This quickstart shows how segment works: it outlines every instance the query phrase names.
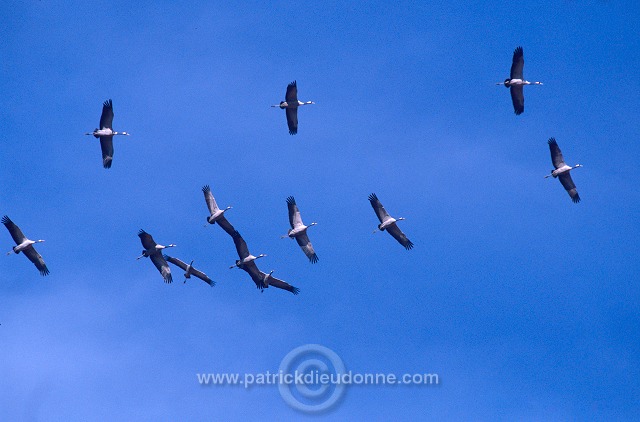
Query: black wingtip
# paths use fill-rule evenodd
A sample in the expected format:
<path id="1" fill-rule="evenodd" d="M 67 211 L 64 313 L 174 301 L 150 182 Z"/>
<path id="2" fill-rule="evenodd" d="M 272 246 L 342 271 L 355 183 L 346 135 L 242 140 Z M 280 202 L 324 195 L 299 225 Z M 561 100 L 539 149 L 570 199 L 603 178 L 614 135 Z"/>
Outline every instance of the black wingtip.
<path id="1" fill-rule="evenodd" d="M 314 264 L 318 262 L 319 260 L 318 256 L 316 255 L 318 254 L 314 254 L 310 257 L 309 258 L 310 262 Z"/>
<path id="2" fill-rule="evenodd" d="M 524 108 L 520 108 L 522 109 L 514 109 L 515 116 L 516 115 L 520 115 L 524 112 Z"/>
<path id="3" fill-rule="evenodd" d="M 578 204 L 581 200 L 580 196 L 576 194 L 573 198 L 572 196 L 572 201 L 577 204 L 577 202 Z"/>
<path id="4" fill-rule="evenodd" d="M 291 86 L 295 86 L 293 87 L 297 86 L 297 81 L 295 80 L 291 82 L 287 85 L 291 87 Z"/>
<path id="5" fill-rule="evenodd" d="M 164 279 L 165 283 L 168 284 L 172 283 L 173 279 L 172 280 L 172 275 L 170 274 L 165 278 Z"/>
<path id="6" fill-rule="evenodd" d="M 108 157 L 103 160 L 103 166 L 106 170 L 107 169 L 111 168 L 112 164 L 112 157 Z"/>
<path id="7" fill-rule="evenodd" d="M 286 201 L 288 205 L 296 205 L 296 204 L 295 200 L 293 196 L 290 196 L 286 198 Z"/>
<path id="8" fill-rule="evenodd" d="M 291 135 L 295 135 L 297 134 L 297 130 L 290 130 L 289 133 Z"/>
<path id="9" fill-rule="evenodd" d="M 414 246 L 414 244 L 410 241 L 405 245 L 404 246 L 406 250 L 411 250 Z"/>
<path id="10" fill-rule="evenodd" d="M 6 215 L 5 214 L 2 218 L 1 222 L 6 225 L 6 224 L 11 223 L 11 222 L 10 218 Z"/>
<path id="11" fill-rule="evenodd" d="M 293 287 L 293 285 L 291 291 L 294 295 L 298 295 L 300 291 L 300 289 L 296 287 Z"/>
<path id="12" fill-rule="evenodd" d="M 46 266 L 44 269 L 40 270 L 40 274 L 43 276 L 49 275 L 49 273 L 50 273 L 48 268 Z"/>
<path id="13" fill-rule="evenodd" d="M 138 236 L 143 236 L 141 235 L 149 234 L 145 231 L 146 230 L 140 229 L 138 233 Z"/>
<path id="14" fill-rule="evenodd" d="M 523 55 L 523 50 L 522 46 L 519 46 L 514 49 L 514 55 Z"/>
<path id="15" fill-rule="evenodd" d="M 548 145 L 557 145 L 556 139 L 554 137 L 550 137 L 548 141 Z"/>
<path id="16" fill-rule="evenodd" d="M 103 106 L 110 108 L 112 108 L 112 101 L 113 100 L 109 99 L 105 101 L 104 100 Z"/>
<path id="17" fill-rule="evenodd" d="M 202 191 L 205 193 L 211 192 L 210 191 L 210 186 L 207 184 L 202 187 Z"/>
<path id="18" fill-rule="evenodd" d="M 377 201 L 378 199 L 377 195 L 375 193 L 371 193 L 368 197 L 369 201 Z"/>

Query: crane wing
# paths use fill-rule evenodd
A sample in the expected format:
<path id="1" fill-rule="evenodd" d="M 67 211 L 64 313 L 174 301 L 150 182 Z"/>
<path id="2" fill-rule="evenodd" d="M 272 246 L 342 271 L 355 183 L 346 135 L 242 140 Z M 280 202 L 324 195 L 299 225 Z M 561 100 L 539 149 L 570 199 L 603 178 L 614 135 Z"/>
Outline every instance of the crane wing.
<path id="1" fill-rule="evenodd" d="M 299 210 L 293 196 L 289 196 L 286 200 L 288 208 L 288 212 L 290 224 L 292 229 L 303 225 L 303 224 Z"/>
<path id="2" fill-rule="evenodd" d="M 14 241 L 18 245 L 25 241 L 27 239 L 22 232 L 18 226 L 13 223 L 11 219 L 6 215 L 2 217 L 1 222 L 5 225 Z"/>
<path id="3" fill-rule="evenodd" d="M 412 249 L 414 245 L 399 228 L 395 222 L 386 229 L 398 242 L 408 250 Z"/>
<path id="4" fill-rule="evenodd" d="M 226 233 L 232 236 L 235 231 L 236 231 L 232 224 L 228 221 L 224 215 L 223 214 L 216 222 Z"/>
<path id="5" fill-rule="evenodd" d="M 512 64 L 510 74 L 510 79 L 523 79 L 523 69 L 524 65 L 523 50 L 520 46 L 514 50 Z"/>
<path id="6" fill-rule="evenodd" d="M 315 252 L 306 232 L 305 232 L 295 237 L 296 241 L 312 264 L 318 262 L 319 258 Z"/>
<path id="7" fill-rule="evenodd" d="M 298 103 L 297 92 L 297 84 L 295 80 L 294 81 L 288 84 L 285 96 L 285 101 L 290 105 L 293 103 Z"/>
<path id="8" fill-rule="evenodd" d="M 165 260 L 177 266 L 183 270 L 186 271 L 186 270 L 188 266 L 187 264 L 179 259 L 169 256 L 165 254 L 164 257 Z"/>
<path id="9" fill-rule="evenodd" d="M 100 120 L 100 124 L 99 128 L 102 129 L 107 128 L 112 129 L 112 123 L 114 115 L 112 105 L 112 100 L 110 99 L 103 102 L 103 108 Z"/>
<path id="10" fill-rule="evenodd" d="M 566 165 L 564 161 L 562 153 L 557 143 L 555 138 L 551 137 L 548 141 L 548 143 L 550 150 L 552 162 L 555 168 L 557 169 Z"/>
<path id="11" fill-rule="evenodd" d="M 267 279 L 268 286 L 272 286 L 281 289 L 289 291 L 295 295 L 299 294 L 299 288 L 293 286 L 285 282 L 270 275 L 268 275 L 264 273 L 262 273 Z"/>
<path id="12" fill-rule="evenodd" d="M 100 136 L 100 143 L 102 152 L 103 166 L 105 168 L 111 168 L 113 155 L 114 155 L 113 140 L 113 136 Z"/>
<path id="13" fill-rule="evenodd" d="M 294 135 L 297 134 L 298 128 L 298 119 L 297 115 L 298 111 L 298 107 L 293 107 L 295 108 L 287 108 L 285 109 L 286 117 L 290 135 Z"/>
<path id="14" fill-rule="evenodd" d="M 150 255 L 150 258 L 154 264 L 161 274 L 166 284 L 172 282 L 172 277 L 171 273 L 170 268 L 167 262 L 163 257 L 161 253 L 154 253 Z"/>
<path id="15" fill-rule="evenodd" d="M 23 252 L 27 257 L 36 267 L 39 270 L 41 275 L 45 276 L 49 274 L 49 271 L 42 257 L 35 249 L 31 244 L 30 246 L 23 250 Z"/>
<path id="16" fill-rule="evenodd" d="M 211 191 L 209 185 L 205 185 L 202 189 L 210 214 L 214 214 L 215 212 L 219 210 L 219 208 Z"/>
<path id="17" fill-rule="evenodd" d="M 196 277 L 204 281 L 211 286 L 213 286 L 216 284 L 215 281 L 211 280 L 207 275 L 200 271 L 194 268 L 192 268 L 191 274 Z"/>
<path id="18" fill-rule="evenodd" d="M 521 115 L 524 111 L 524 95 L 523 91 L 524 87 L 521 85 L 515 85 L 510 87 L 510 92 L 512 100 L 515 115 Z"/>
<path id="19" fill-rule="evenodd" d="M 573 202 L 576 203 L 580 202 L 580 198 L 575 185 L 570 175 L 569 170 L 559 175 L 558 177 L 563 186 L 570 196 Z"/>
<path id="20" fill-rule="evenodd" d="M 250 255 L 248 248 L 246 243 L 238 231 L 236 231 L 238 230 L 234 231 L 232 235 L 231 235 L 235 245 L 238 254 L 240 259 L 242 260 L 248 256 Z"/>
<path id="21" fill-rule="evenodd" d="M 391 218 L 381 203 L 378 199 L 376 193 L 371 193 L 368 198 L 378 218 L 381 223 L 390 218 Z"/>
<path id="22" fill-rule="evenodd" d="M 144 231 L 144 230 L 140 229 L 138 233 L 139 238 L 140 237 L 142 244 L 145 249 L 145 250 L 153 248 L 155 248 L 156 244 L 151 235 Z"/>

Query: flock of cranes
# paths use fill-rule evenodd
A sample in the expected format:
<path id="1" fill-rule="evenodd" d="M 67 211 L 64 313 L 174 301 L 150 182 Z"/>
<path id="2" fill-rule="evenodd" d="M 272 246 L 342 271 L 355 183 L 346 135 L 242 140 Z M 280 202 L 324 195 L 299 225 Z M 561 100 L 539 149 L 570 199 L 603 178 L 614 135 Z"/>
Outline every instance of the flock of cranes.
<path id="1" fill-rule="evenodd" d="M 209 215 L 206 220 L 209 225 L 217 225 L 231 237 L 239 257 L 229 269 L 238 268 L 244 270 L 260 291 L 272 286 L 298 295 L 299 289 L 282 280 L 272 277 L 273 272 L 265 273 L 258 268 L 255 261 L 267 254 L 252 255 L 244 239 L 228 220 L 224 214 L 233 207 L 219 208 L 208 184 L 202 188 Z M 169 263 L 184 271 L 185 282 L 193 276 L 202 280 L 211 286 L 215 285 L 214 281 L 201 271 L 193 267 L 193 260 L 188 264 L 184 261 L 166 254 L 165 249 L 175 247 L 175 244 L 162 245 L 157 243 L 150 234 L 142 229 L 137 233 L 144 249 L 137 259 L 149 258 L 160 273 L 166 284 L 173 281 Z M 117 135 L 129 136 L 129 132 L 115 132 L 112 127 L 114 115 L 112 100 L 108 99 L 103 104 L 99 127 L 84 135 L 91 135 L 100 140 L 102 154 L 103 168 L 111 168 L 114 154 L 113 137 Z M 317 263 L 319 259 L 307 233 L 309 228 L 318 224 L 313 222 L 307 226 L 303 223 L 300 211 L 294 197 L 289 195 L 286 200 L 291 228 L 281 238 L 294 238 L 312 265 Z M 523 77 L 524 56 L 522 47 L 517 47 L 513 54 L 510 77 L 498 84 L 509 88 L 515 114 L 520 116 L 524 111 L 524 85 L 542 85 L 542 82 L 529 82 Z M 43 276 L 48 275 L 49 271 L 42 257 L 34 248 L 34 244 L 45 241 L 28 239 L 11 219 L 6 215 L 1 219 L 16 244 L 8 254 L 18 254 L 22 252 L 36 267 Z M 579 203 L 580 197 L 569 171 L 583 166 L 579 163 L 572 167 L 566 164 L 555 138 L 549 138 L 548 143 L 554 168 L 546 177 L 558 178 L 574 203 Z M 394 218 L 387 212 L 375 193 L 371 193 L 368 199 L 380 223 L 375 231 L 386 231 L 406 249 L 411 250 L 414 245 L 396 224 L 404 217 Z M 297 99 L 297 84 L 294 80 L 287 87 L 284 101 L 271 107 L 278 107 L 285 110 L 289 134 L 294 135 L 298 132 L 298 107 L 315 103 L 311 101 L 303 102 Z"/>
<path id="2" fill-rule="evenodd" d="M 238 268 L 248 273 L 258 289 L 262 291 L 270 286 L 285 290 L 297 295 L 300 292 L 298 288 L 272 276 L 274 270 L 267 274 L 259 270 L 255 262 L 259 258 L 266 257 L 266 254 L 260 254 L 256 256 L 250 253 L 246 242 L 240 234 L 226 218 L 223 214 L 232 207 L 220 209 L 212 193 L 209 185 L 205 185 L 202 190 L 210 215 L 206 218 L 209 224 L 218 224 L 232 239 L 239 257 L 229 269 Z M 170 263 L 184 270 L 185 283 L 192 275 L 204 281 L 212 287 L 216 283 L 205 274 L 192 266 L 193 260 L 189 265 L 179 259 L 162 253 L 164 249 L 177 246 L 175 244 L 163 245 L 157 244 L 149 233 L 141 229 L 138 234 L 144 249 L 138 258 L 149 257 L 162 276 L 166 283 L 172 283 L 172 276 L 169 264 Z M 288 197 L 287 202 L 289 209 L 289 216 L 292 228 L 286 236 L 296 239 L 311 262 L 316 263 L 318 259 L 306 234 L 307 227 L 302 223 L 301 218 L 293 197 Z"/>

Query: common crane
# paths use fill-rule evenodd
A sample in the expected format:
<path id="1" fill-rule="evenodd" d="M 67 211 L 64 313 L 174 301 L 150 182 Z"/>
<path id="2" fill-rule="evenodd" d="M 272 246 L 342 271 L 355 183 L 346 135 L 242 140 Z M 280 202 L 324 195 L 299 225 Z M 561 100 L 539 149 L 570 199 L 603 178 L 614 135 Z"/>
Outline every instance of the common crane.
<path id="1" fill-rule="evenodd" d="M 186 272 L 184 274 L 185 278 L 184 283 L 186 283 L 187 279 L 190 279 L 192 275 L 204 281 L 208 284 L 213 287 L 216 283 L 212 280 L 204 273 L 194 268 L 192 265 L 194 261 L 192 260 L 189 265 L 179 259 L 169 256 L 165 254 L 164 256 L 165 260 L 177 266 Z"/>
<path id="2" fill-rule="evenodd" d="M 307 234 L 307 228 L 318 224 L 314 222 L 307 226 L 302 222 L 301 215 L 293 196 L 289 196 L 286 200 L 288 208 L 289 221 L 291 226 L 291 228 L 286 235 L 281 236 L 281 238 L 289 237 L 293 239 L 294 238 L 312 264 L 318 262 L 318 256 L 317 256 Z"/>
<path id="3" fill-rule="evenodd" d="M 172 277 L 170 268 L 162 254 L 162 250 L 171 247 L 175 247 L 175 244 L 164 245 L 160 245 L 155 242 L 150 234 L 141 229 L 138 233 L 142 244 L 145 249 L 142 251 L 142 255 L 137 258 L 138 259 L 145 257 L 149 257 L 163 277 L 164 281 L 167 283 L 172 283 Z"/>
<path id="4" fill-rule="evenodd" d="M 299 293 L 299 288 L 295 287 L 284 281 L 276 278 L 272 276 L 273 271 L 267 274 L 259 270 L 254 261 L 249 262 L 241 268 L 248 273 L 256 285 L 257 288 L 262 291 L 270 286 L 289 291 L 295 295 Z"/>
<path id="5" fill-rule="evenodd" d="M 246 243 L 237 230 L 232 237 L 241 260 L 235 262 L 237 264 L 229 268 L 237 267 L 242 269 L 248 273 L 258 289 L 262 291 L 270 286 L 275 287 L 289 291 L 295 295 L 299 294 L 299 289 L 283 281 L 272 276 L 273 271 L 267 274 L 259 270 L 254 260 L 267 255 L 262 255 L 262 254 L 257 257 L 250 255 Z"/>
<path id="6" fill-rule="evenodd" d="M 5 225 L 16 244 L 7 254 L 8 256 L 12 253 L 19 254 L 21 251 L 36 267 L 42 276 L 45 276 L 49 274 L 49 270 L 46 265 L 41 255 L 37 252 L 33 246 L 36 243 L 45 242 L 41 239 L 37 240 L 30 240 L 25 236 L 17 225 L 15 225 L 9 217 L 5 215 L 0 221 Z"/>
<path id="7" fill-rule="evenodd" d="M 112 124 L 114 115 L 113 111 L 112 100 L 110 99 L 103 102 L 103 108 L 100 120 L 100 127 L 89 133 L 85 133 L 85 135 L 92 135 L 100 140 L 104 168 L 111 168 L 114 151 L 113 144 L 113 136 L 118 135 L 123 135 L 127 136 L 131 134 L 124 132 L 117 132 L 112 130 Z"/>
<path id="8" fill-rule="evenodd" d="M 510 92 L 515 114 L 520 116 L 524 111 L 524 96 L 523 91 L 524 85 L 542 85 L 542 82 L 530 82 L 524 79 L 523 74 L 524 61 L 523 54 L 523 49 L 519 46 L 514 50 L 511 69 L 509 78 L 505 79 L 505 81 L 497 83 L 496 85 L 503 85 L 508 88 L 510 88 Z"/>
<path id="9" fill-rule="evenodd" d="M 574 203 L 580 202 L 580 197 L 577 191 L 576 186 L 571 178 L 570 171 L 583 166 L 579 163 L 572 167 L 567 165 L 564 161 L 562 153 L 554 137 L 548 139 L 548 143 L 550 150 L 552 162 L 555 168 L 550 174 L 545 176 L 545 178 L 551 177 L 558 178 L 565 189 L 568 193 Z"/>
<path id="10" fill-rule="evenodd" d="M 236 230 L 232 235 L 233 240 L 238 254 L 240 259 L 236 260 L 235 264 L 229 267 L 231 270 L 235 267 L 242 268 L 249 263 L 259 258 L 266 257 L 266 254 L 261 254 L 257 256 L 252 255 L 249 251 L 246 243 L 238 231 Z"/>
<path id="11" fill-rule="evenodd" d="M 297 115 L 299 106 L 307 105 L 316 103 L 311 101 L 303 102 L 298 100 L 297 95 L 297 84 L 295 80 L 289 84 L 288 84 L 285 96 L 285 101 L 280 102 L 278 105 L 272 105 L 272 107 L 278 107 L 286 110 L 286 117 L 290 135 L 294 135 L 297 134 L 298 128 L 298 120 Z"/>
<path id="12" fill-rule="evenodd" d="M 207 217 L 207 223 L 212 224 L 218 223 L 221 228 L 231 236 L 235 231 L 234 227 L 231 225 L 224 215 L 224 213 L 228 210 L 233 208 L 229 206 L 224 209 L 220 209 L 217 204 L 215 199 L 210 189 L 209 185 L 205 185 L 202 189 L 208 209 L 211 215 Z"/>
<path id="13" fill-rule="evenodd" d="M 398 241 L 403 246 L 408 250 L 412 249 L 414 245 L 398 227 L 396 223 L 398 221 L 406 219 L 402 217 L 396 219 L 390 216 L 378 199 L 375 193 L 371 193 L 368 198 L 380 222 L 378 229 L 373 232 L 379 231 L 386 231 Z"/>

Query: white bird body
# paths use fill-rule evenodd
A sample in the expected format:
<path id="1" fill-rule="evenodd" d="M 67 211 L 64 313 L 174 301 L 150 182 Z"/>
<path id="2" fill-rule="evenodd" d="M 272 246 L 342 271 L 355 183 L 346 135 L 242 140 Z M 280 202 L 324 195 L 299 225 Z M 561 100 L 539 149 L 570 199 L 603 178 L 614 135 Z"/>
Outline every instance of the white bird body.
<path id="1" fill-rule="evenodd" d="M 308 228 L 317 224 L 315 221 L 308 226 L 304 225 L 300 225 L 288 230 L 288 237 L 293 238 L 306 232 Z"/>
<path id="2" fill-rule="evenodd" d="M 500 83 L 497 84 L 503 84 L 508 87 L 512 86 L 516 86 L 531 85 L 531 84 L 538 85 L 543 85 L 543 83 L 541 82 L 532 82 L 521 79 L 513 78 L 515 79 L 508 79 L 504 81 L 506 82 Z"/>
<path id="3" fill-rule="evenodd" d="M 139 259 L 143 257 L 148 257 L 154 254 L 156 254 L 165 249 L 168 248 L 178 246 L 174 244 L 164 245 L 156 244 L 156 245 L 143 251 L 141 256 L 137 258 Z"/>
<path id="4" fill-rule="evenodd" d="M 551 176 L 555 177 L 554 178 L 561 174 L 571 170 L 575 167 L 573 167 L 570 166 L 565 164 L 565 165 L 559 168 L 552 171 Z"/>
<path id="5" fill-rule="evenodd" d="M 18 245 L 12 248 L 12 252 L 17 254 L 26 249 L 30 246 L 36 243 L 44 242 L 44 240 L 39 240 L 35 241 L 33 240 L 27 239 Z M 7 253 L 10 255 L 11 251 Z"/>
<path id="6" fill-rule="evenodd" d="M 88 133 L 85 133 L 85 135 L 92 135 L 97 138 L 101 136 L 105 136 L 124 135 L 129 136 L 130 134 L 126 132 L 120 132 L 114 131 L 110 128 L 103 128 L 101 129 L 96 129 L 92 132 Z"/>
<path id="7" fill-rule="evenodd" d="M 233 208 L 230 206 L 224 209 L 218 209 L 208 217 L 207 216 L 207 221 L 211 224 L 213 224 L 221 219 L 226 211 Z"/>
<path id="8" fill-rule="evenodd" d="M 404 220 L 404 217 L 399 217 L 398 219 L 392 218 L 394 217 L 390 217 L 386 219 L 385 220 L 385 221 L 378 225 L 378 229 L 381 231 L 383 231 L 390 226 L 398 221 L 403 220 Z"/>
<path id="9" fill-rule="evenodd" d="M 306 105 L 315 104 L 315 103 L 311 101 L 303 102 L 298 100 L 297 102 L 291 102 L 291 104 L 285 101 L 283 101 L 278 105 L 272 105 L 272 107 L 278 107 L 282 109 L 290 108 L 297 108 L 300 106 Z"/>
<path id="10" fill-rule="evenodd" d="M 565 165 L 557 169 L 553 170 L 550 174 L 545 176 L 545 178 L 552 177 L 556 178 L 565 173 L 567 173 L 574 169 L 583 167 L 584 166 L 580 164 L 576 164 L 576 165 L 572 167 L 565 164 Z"/>
<path id="11" fill-rule="evenodd" d="M 242 267 L 250 262 L 254 261 L 259 258 L 265 257 L 268 255 L 264 254 L 261 254 L 257 256 L 251 255 L 251 254 L 240 260 L 236 260 L 236 263 L 232 266 L 229 268 L 239 267 L 237 268 L 242 268 Z"/>

